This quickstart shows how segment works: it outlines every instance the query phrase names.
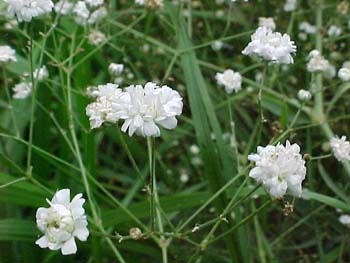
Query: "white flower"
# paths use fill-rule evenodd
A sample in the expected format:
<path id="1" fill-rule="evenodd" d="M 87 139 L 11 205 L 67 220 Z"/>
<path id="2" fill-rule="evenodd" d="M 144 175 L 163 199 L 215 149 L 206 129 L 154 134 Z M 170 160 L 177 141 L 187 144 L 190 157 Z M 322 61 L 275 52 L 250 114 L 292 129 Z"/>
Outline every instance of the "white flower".
<path id="1" fill-rule="evenodd" d="M 101 5 L 103 5 L 104 1 L 105 0 L 85 0 L 85 1 L 89 6 L 93 7 L 97 7 Z"/>
<path id="2" fill-rule="evenodd" d="M 119 75 L 123 72 L 124 68 L 124 65 L 123 64 L 111 63 L 108 68 L 109 69 L 109 73 L 114 76 L 118 76 Z"/>
<path id="3" fill-rule="evenodd" d="M 13 29 L 13 28 L 18 26 L 18 24 L 17 20 L 13 19 L 10 20 L 4 24 L 4 28 L 9 30 Z"/>
<path id="4" fill-rule="evenodd" d="M 75 239 L 75 237 L 82 241 L 86 241 L 89 235 L 89 232 L 87 228 L 87 221 L 83 205 L 85 201 L 82 197 L 81 193 L 74 196 L 71 202 L 70 199 L 70 189 L 63 189 L 56 192 L 52 200 L 46 200 L 51 207 L 47 208 L 40 207 L 36 213 L 36 220 L 38 228 L 45 235 L 36 241 L 36 244 L 43 248 L 48 248 L 51 250 L 57 250 L 61 249 L 61 253 L 64 255 L 75 254 L 77 250 Z"/>
<path id="5" fill-rule="evenodd" d="M 121 130 L 124 132 L 128 131 L 129 137 L 135 133 L 142 136 L 160 136 L 160 132 L 159 125 L 167 129 L 174 129 L 177 125 L 176 116 L 181 114 L 183 105 L 181 97 L 178 92 L 167 86 L 160 87 L 153 83 L 149 82 L 143 87 L 140 85 L 127 87 L 124 92 L 114 84 L 108 84 L 103 86 L 99 86 L 99 93 L 96 102 L 89 104 L 86 109 L 86 113 L 89 117 L 91 129 L 96 128 L 101 126 L 105 121 L 114 123 L 120 120 L 124 120 Z"/>
<path id="6" fill-rule="evenodd" d="M 91 24 L 95 24 L 96 22 L 101 20 L 102 19 L 107 16 L 107 11 L 105 7 L 101 7 L 92 12 L 88 20 L 87 19 L 87 23 L 91 25 Z"/>
<path id="7" fill-rule="evenodd" d="M 348 141 L 346 141 L 346 136 L 343 136 L 340 138 L 337 136 L 330 140 L 330 145 L 332 149 L 333 153 L 337 160 L 341 162 L 344 161 L 349 161 L 350 159 L 350 142 Z"/>
<path id="8" fill-rule="evenodd" d="M 269 17 L 259 17 L 259 27 L 265 27 L 272 30 L 272 31 L 275 30 L 276 26 L 275 22 L 274 22 L 273 18 Z"/>
<path id="9" fill-rule="evenodd" d="M 241 89 L 241 85 L 242 79 L 241 74 L 230 69 L 228 69 L 223 72 L 224 73 L 216 73 L 216 75 L 215 77 L 217 81 L 218 85 L 224 86 L 225 88 L 226 93 L 230 94 L 231 93 L 234 91 L 237 92 Z"/>
<path id="10" fill-rule="evenodd" d="M 76 23 L 83 26 L 87 24 L 87 21 L 90 15 L 90 12 L 86 5 L 84 1 L 78 1 L 74 7 L 73 12 L 75 16 L 74 18 Z"/>
<path id="11" fill-rule="evenodd" d="M 135 133 L 138 135 L 146 137 L 151 136 L 156 137 L 160 136 L 160 131 L 158 125 L 159 125 L 166 129 L 174 129 L 177 125 L 177 121 L 176 116 L 181 115 L 183 106 L 182 98 L 178 92 L 167 86 L 158 87 L 155 83 L 147 82 L 144 88 L 140 85 L 136 86 L 130 86 L 125 89 L 124 103 L 126 103 L 126 108 L 123 104 L 114 106 L 117 111 L 120 106 L 123 108 L 120 118 L 125 120 L 121 129 L 124 133 L 128 130 L 129 137 Z"/>
<path id="12" fill-rule="evenodd" d="M 311 51 L 308 57 L 309 59 L 309 61 L 307 65 L 307 70 L 310 72 L 323 72 L 327 71 L 328 68 L 329 70 L 330 65 L 329 61 L 324 58 L 320 53 L 318 50 L 314 50 L 312 51 Z"/>
<path id="13" fill-rule="evenodd" d="M 41 67 L 42 68 L 37 69 L 33 72 L 33 76 L 36 80 L 41 81 L 47 79 L 49 75 L 48 71 L 45 65 Z"/>
<path id="14" fill-rule="evenodd" d="M 336 70 L 335 66 L 333 66 L 330 62 L 328 66 L 326 69 L 323 73 L 323 76 L 324 74 L 325 78 L 330 79 L 334 78 L 336 75 Z"/>
<path id="15" fill-rule="evenodd" d="M 88 97 L 93 98 L 97 98 L 99 93 L 98 88 L 99 87 L 93 86 L 88 86 L 86 89 L 85 93 Z"/>
<path id="16" fill-rule="evenodd" d="M 292 42 L 288 34 L 282 34 L 278 32 L 272 32 L 272 30 L 265 27 L 259 27 L 256 31 L 251 37 L 251 42 L 247 46 L 242 52 L 241 54 L 261 57 L 266 60 L 274 63 L 283 64 L 290 64 L 294 63 L 293 59 L 294 58 L 290 55 L 296 52 L 296 47 L 293 40 Z"/>
<path id="17" fill-rule="evenodd" d="M 350 215 L 344 215 L 346 214 L 342 215 L 339 217 L 339 222 L 344 225 L 348 227 L 350 227 Z"/>
<path id="18" fill-rule="evenodd" d="M 350 69 L 350 61 L 345 61 L 344 63 L 343 61 L 342 68 L 346 68 Z"/>
<path id="19" fill-rule="evenodd" d="M 26 21 L 24 22 L 29 22 L 31 21 L 33 17 L 35 17 L 51 12 L 52 9 L 54 5 L 52 1 L 50 0 L 3 0 L 8 4 L 7 11 L 7 15 L 10 19 L 16 15 L 19 22 Z"/>
<path id="20" fill-rule="evenodd" d="M 331 37 L 336 37 L 341 35 L 342 31 L 342 29 L 341 28 L 334 25 L 331 25 L 327 32 L 327 35 Z"/>
<path id="21" fill-rule="evenodd" d="M 316 32 L 316 27 L 312 25 L 309 22 L 305 21 L 304 21 L 299 24 L 299 30 L 302 31 L 303 31 L 308 34 L 315 34 Z"/>
<path id="22" fill-rule="evenodd" d="M 224 45 L 225 44 L 221 41 L 217 41 L 219 40 L 215 41 L 211 44 L 211 46 L 214 51 L 218 51 L 221 50 Z"/>
<path id="23" fill-rule="evenodd" d="M 350 80 L 350 69 L 348 68 L 342 67 L 344 68 L 340 68 L 338 72 L 338 76 L 341 80 L 345 82 Z"/>
<path id="24" fill-rule="evenodd" d="M 303 101 L 307 101 L 311 100 L 312 96 L 310 92 L 306 90 L 302 89 L 300 90 L 299 90 L 298 94 L 298 98 Z"/>
<path id="25" fill-rule="evenodd" d="M 300 147 L 296 144 L 291 145 L 289 141 L 287 141 L 285 146 L 280 144 L 276 146 L 270 145 L 264 147 L 258 146 L 256 154 L 252 154 L 248 156 L 248 159 L 255 162 L 256 167 L 250 171 L 249 176 L 255 179 L 259 183 L 261 183 L 268 193 L 275 198 L 282 198 L 286 193 L 300 198 L 302 191 L 302 182 L 305 178 L 306 174 L 305 162 L 300 153 Z"/>
<path id="26" fill-rule="evenodd" d="M 283 8 L 285 12 L 290 12 L 295 10 L 296 8 L 297 0 L 287 0 L 286 3 L 285 3 Z"/>
<path id="27" fill-rule="evenodd" d="M 198 146 L 194 144 L 190 146 L 190 152 L 195 155 L 199 154 L 200 150 Z"/>
<path id="28" fill-rule="evenodd" d="M 32 84 L 31 83 L 21 82 L 23 83 L 16 84 L 12 89 L 14 93 L 13 96 L 13 98 L 18 99 L 24 99 L 28 97 L 31 92 L 32 88 Z"/>
<path id="29" fill-rule="evenodd" d="M 62 15 L 66 15 L 71 13 L 73 9 L 74 6 L 73 3 L 72 3 L 67 0 L 61 0 L 57 2 L 54 7 L 55 12 L 56 12 Z"/>
<path id="30" fill-rule="evenodd" d="M 135 2 L 136 4 L 145 6 L 152 9 L 162 8 L 164 5 L 163 0 L 135 0 Z"/>
<path id="31" fill-rule="evenodd" d="M 98 99 L 86 107 L 86 114 L 89 118 L 90 124 L 91 129 L 97 128 L 101 126 L 105 122 L 115 122 L 119 120 L 118 112 L 113 112 L 112 103 L 116 104 L 117 102 L 118 104 L 123 94 L 122 90 L 117 87 L 119 86 L 111 83 L 104 85 L 100 85 L 92 90 L 92 95 Z"/>
<path id="32" fill-rule="evenodd" d="M 17 60 L 15 54 L 15 50 L 11 48 L 12 47 L 5 45 L 7 46 L 0 46 L 0 63 L 3 62 L 7 62 L 12 61 L 16 62 Z"/>
<path id="33" fill-rule="evenodd" d="M 96 30 L 91 30 L 87 37 L 88 39 L 89 44 L 96 46 L 100 44 L 106 40 L 107 38 L 105 34 L 100 31 Z"/>

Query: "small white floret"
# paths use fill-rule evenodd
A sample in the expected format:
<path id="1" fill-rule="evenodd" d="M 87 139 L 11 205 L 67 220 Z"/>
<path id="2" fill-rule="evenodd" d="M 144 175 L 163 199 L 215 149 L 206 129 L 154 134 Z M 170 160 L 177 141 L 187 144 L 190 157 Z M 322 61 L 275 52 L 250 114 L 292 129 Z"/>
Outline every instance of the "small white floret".
<path id="1" fill-rule="evenodd" d="M 330 140 L 330 145 L 332 149 L 333 153 L 337 160 L 341 162 L 344 161 L 349 161 L 350 159 L 350 142 L 346 140 L 346 136 L 343 136 L 340 138 L 337 136 Z"/>
<path id="2" fill-rule="evenodd" d="M 215 77 L 218 85 L 223 86 L 224 86 L 226 93 L 230 94 L 231 93 L 234 91 L 237 92 L 242 89 L 241 88 L 242 78 L 241 74 L 230 69 L 228 69 L 223 72 L 224 73 L 216 73 L 216 75 Z"/>
<path id="3" fill-rule="evenodd" d="M 296 144 L 291 144 L 288 140 L 285 146 L 279 143 L 277 146 L 271 145 L 264 147 L 258 146 L 256 154 L 252 154 L 248 156 L 248 160 L 255 162 L 255 167 L 249 172 L 249 176 L 254 179 L 263 186 L 270 195 L 275 198 L 282 198 L 286 193 L 300 198 L 302 191 L 302 183 L 306 175 L 306 170 L 305 163 L 300 152 L 300 147 Z"/>
<path id="4" fill-rule="evenodd" d="M 74 199 L 70 200 L 70 189 L 64 189 L 57 191 L 51 201 L 47 200 L 49 208 L 40 207 L 36 213 L 36 222 L 39 229 L 44 235 L 35 242 L 40 248 L 48 248 L 51 250 L 61 250 L 62 255 L 66 255 L 75 254 L 77 251 L 77 246 L 75 240 L 77 238 L 82 241 L 86 241 L 89 235 L 89 231 L 87 227 L 88 224 L 83 206 L 85 199 L 83 199 L 81 193 L 74 196 Z"/>
<path id="5" fill-rule="evenodd" d="M 344 68 L 340 68 L 338 72 L 338 76 L 341 80 L 345 82 L 350 81 L 350 69 L 348 68 L 342 67 Z"/>

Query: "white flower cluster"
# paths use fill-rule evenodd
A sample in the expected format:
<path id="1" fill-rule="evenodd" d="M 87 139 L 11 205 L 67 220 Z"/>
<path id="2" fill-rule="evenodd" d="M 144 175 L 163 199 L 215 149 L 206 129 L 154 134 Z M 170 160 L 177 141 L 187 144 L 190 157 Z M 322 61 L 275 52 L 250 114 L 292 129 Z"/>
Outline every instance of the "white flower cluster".
<path id="1" fill-rule="evenodd" d="M 12 18 L 16 15 L 19 22 L 26 21 L 24 22 L 29 22 L 31 21 L 33 17 L 35 17 L 51 12 L 52 9 L 54 5 L 52 1 L 50 0 L 4 0 L 7 5 L 7 14 L 6 12 L 7 17 Z"/>
<path id="2" fill-rule="evenodd" d="M 135 0 L 135 3 L 139 5 L 146 6 L 147 8 L 156 9 L 162 8 L 164 5 L 164 4 L 163 0 Z"/>
<path id="3" fill-rule="evenodd" d="M 242 52 L 242 54 L 247 55 L 254 55 L 262 58 L 266 60 L 274 63 L 283 64 L 290 64 L 294 62 L 291 54 L 296 53 L 296 47 L 293 40 L 292 42 L 288 34 L 282 34 L 278 32 L 273 32 L 272 30 L 265 27 L 259 27 L 256 31 L 251 37 L 251 42 L 247 46 Z"/>
<path id="4" fill-rule="evenodd" d="M 337 37 L 341 35 L 342 33 L 342 29 L 339 27 L 335 25 L 331 25 L 328 30 L 327 33 L 328 36 L 331 37 Z"/>
<path id="5" fill-rule="evenodd" d="M 276 146 L 270 145 L 264 147 L 258 146 L 256 154 L 252 154 L 248 156 L 248 159 L 255 162 L 256 167 L 250 171 L 249 176 L 255 179 L 259 184 L 260 182 L 270 195 L 275 198 L 282 198 L 287 193 L 300 198 L 302 191 L 302 182 L 305 178 L 306 172 L 305 162 L 300 153 L 300 147 L 296 144 L 291 145 L 289 141 L 287 141 L 285 146 L 280 144 Z"/>
<path id="6" fill-rule="evenodd" d="M 39 81 L 42 81 L 48 78 L 49 77 L 49 73 L 45 65 L 41 67 L 41 68 L 34 70 L 33 75 L 34 78 Z"/>
<path id="7" fill-rule="evenodd" d="M 312 25 L 308 22 L 306 21 L 304 21 L 300 23 L 298 29 L 299 27 L 299 30 L 304 32 L 308 34 L 315 34 L 316 32 L 316 27 Z"/>
<path id="8" fill-rule="evenodd" d="M 84 1 L 78 1 L 75 5 L 73 9 L 74 17 L 76 23 L 82 26 L 90 25 L 94 24 L 103 18 L 107 16 L 107 12 L 106 8 L 102 6 L 104 2 L 100 0 L 96 1 L 86 0 Z"/>
<path id="9" fill-rule="evenodd" d="M 302 89 L 298 91 L 298 98 L 302 101 L 307 101 L 311 100 L 312 96 L 312 95 L 309 91 Z"/>
<path id="10" fill-rule="evenodd" d="M 345 215 L 341 215 L 339 218 L 339 222 L 344 225 L 348 227 L 350 227 L 350 215 L 344 214 Z"/>
<path id="11" fill-rule="evenodd" d="M 287 0 L 283 7 L 283 8 L 285 12 L 290 12 L 295 10 L 296 9 L 297 1 L 298 0 Z"/>
<path id="12" fill-rule="evenodd" d="M 98 87 L 98 96 L 95 102 L 88 105 L 86 109 L 86 113 L 89 118 L 91 128 L 98 128 L 105 122 L 115 123 L 119 120 L 124 120 L 121 130 L 128 133 L 130 137 L 135 133 L 141 136 L 151 136 L 156 137 L 160 136 L 160 130 L 158 125 L 168 129 L 174 129 L 177 125 L 177 121 L 176 117 L 182 113 L 183 103 L 182 98 L 178 92 L 167 86 L 158 87 L 155 83 L 149 82 L 143 87 L 141 85 L 129 86 L 123 91 L 115 84 L 102 85 Z"/>
<path id="13" fill-rule="evenodd" d="M 60 14 L 63 15 L 67 15 L 71 13 L 75 5 L 67 0 L 61 0 L 57 2 L 54 7 L 55 12 Z"/>
<path id="14" fill-rule="evenodd" d="M 224 86 L 226 93 L 231 94 L 233 91 L 238 92 L 241 88 L 242 79 L 241 74 L 230 69 L 226 69 L 223 73 L 216 73 L 216 75 L 215 77 L 217 81 L 218 85 Z"/>
<path id="15" fill-rule="evenodd" d="M 273 19 L 274 18 L 268 17 L 259 17 L 259 27 L 265 27 L 272 30 L 272 31 L 276 29 L 276 25 Z"/>
<path id="16" fill-rule="evenodd" d="M 343 68 L 340 68 L 338 72 L 338 76 L 341 80 L 345 82 L 350 81 L 350 69 L 346 67 L 341 67 Z"/>
<path id="17" fill-rule="evenodd" d="M 6 46 L 0 46 L 0 63 L 3 62 L 8 62 L 12 61 L 16 62 L 17 60 L 15 54 L 15 50 L 13 49 L 9 46 L 5 45 Z"/>
<path id="18" fill-rule="evenodd" d="M 111 63 L 108 68 L 109 72 L 112 76 L 116 76 L 120 75 L 123 71 L 124 70 L 124 66 L 123 64 Z"/>
<path id="19" fill-rule="evenodd" d="M 70 189 L 63 189 L 58 191 L 57 191 L 51 201 L 47 200 L 50 206 L 49 208 L 44 208 L 42 207 L 37 210 L 36 217 L 37 226 L 44 235 L 35 242 L 42 248 L 48 248 L 51 250 L 57 250 L 61 249 L 61 253 L 64 255 L 75 254 L 77 250 L 75 239 L 75 237 L 82 241 L 86 241 L 89 235 L 89 232 L 87 228 L 87 221 L 83 205 L 85 201 L 82 197 L 82 193 L 78 194 L 70 201 Z"/>
<path id="20" fill-rule="evenodd" d="M 336 136 L 330 140 L 330 145 L 334 154 L 334 155 L 338 161 L 342 162 L 343 161 L 349 161 L 350 159 L 350 142 L 348 141 L 346 141 L 346 136 L 343 136 L 340 138 Z"/>
<path id="21" fill-rule="evenodd" d="M 31 92 L 32 88 L 32 84 L 27 82 L 22 82 L 20 83 L 15 85 L 12 89 L 14 93 L 13 96 L 13 98 L 18 99 L 24 99 L 28 97 Z"/>
<path id="22" fill-rule="evenodd" d="M 114 77 L 114 83 L 119 84 L 121 84 L 123 82 L 123 78 L 121 76 L 124 70 L 124 66 L 123 64 L 111 63 L 108 68 L 109 72 L 112 77 Z"/>
<path id="23" fill-rule="evenodd" d="M 323 72 L 327 71 L 330 67 L 331 66 L 328 60 L 327 60 L 322 56 L 318 50 L 312 50 L 309 54 L 308 59 L 309 57 L 309 61 L 307 65 L 307 70 L 310 72 Z"/>
<path id="24" fill-rule="evenodd" d="M 103 42 L 106 41 L 107 38 L 105 34 L 102 32 L 98 30 L 92 29 L 87 36 L 88 42 L 90 45 L 97 46 Z"/>

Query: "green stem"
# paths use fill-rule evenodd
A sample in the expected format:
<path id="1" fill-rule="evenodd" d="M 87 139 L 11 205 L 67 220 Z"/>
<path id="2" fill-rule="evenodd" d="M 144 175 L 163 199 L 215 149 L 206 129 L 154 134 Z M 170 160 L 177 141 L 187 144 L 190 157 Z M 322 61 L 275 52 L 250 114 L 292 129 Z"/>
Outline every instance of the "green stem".
<path id="1" fill-rule="evenodd" d="M 159 245 L 161 249 L 162 253 L 162 257 L 163 263 L 168 263 L 168 255 L 167 250 L 169 243 L 165 238 L 163 234 L 164 234 L 164 229 L 161 215 L 159 207 L 160 207 L 159 199 L 158 195 L 156 179 L 155 162 L 154 146 L 154 141 L 151 137 L 147 137 L 147 142 L 149 159 L 150 173 L 150 197 L 151 195 L 150 204 L 151 228 L 151 232 L 154 231 L 154 217 L 156 216 L 157 223 L 158 229 L 161 234 Z"/>
<path id="2" fill-rule="evenodd" d="M 4 87 L 6 95 L 8 100 L 10 112 L 11 116 L 15 131 L 17 137 L 21 136 L 20 135 L 16 120 L 13 107 L 12 100 L 11 98 L 9 89 L 7 81 L 6 71 L 4 67 L 3 68 L 3 75 Z"/>
<path id="3" fill-rule="evenodd" d="M 75 147 L 76 156 L 81 174 L 88 201 L 90 206 L 94 221 L 94 223 L 97 227 L 101 233 L 105 234 L 106 232 L 104 228 L 101 220 L 98 215 L 97 208 L 93 200 L 93 196 L 91 191 L 87 177 L 86 169 L 84 164 L 82 158 L 75 130 L 75 127 L 73 115 L 72 90 L 71 79 L 73 59 L 72 55 L 68 65 L 67 76 L 67 106 L 68 116 L 69 130 L 72 138 L 73 144 L 74 149 Z M 106 237 L 106 241 L 114 253 L 117 259 L 122 263 L 126 263 L 122 256 L 109 237 Z M 70 55 L 74 53 L 75 44 L 76 36 L 76 31 L 75 29 L 72 39 L 72 43 L 70 51 Z"/>

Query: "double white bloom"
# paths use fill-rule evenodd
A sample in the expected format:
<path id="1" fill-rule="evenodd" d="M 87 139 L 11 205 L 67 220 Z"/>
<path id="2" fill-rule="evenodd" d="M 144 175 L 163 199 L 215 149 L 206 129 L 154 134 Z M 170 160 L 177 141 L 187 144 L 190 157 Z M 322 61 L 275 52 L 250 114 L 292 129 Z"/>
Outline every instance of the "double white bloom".
<path id="1" fill-rule="evenodd" d="M 257 56 L 274 63 L 283 64 L 291 64 L 294 62 L 293 58 L 291 54 L 296 53 L 296 46 L 288 34 L 282 34 L 278 32 L 274 32 L 270 29 L 265 27 L 259 27 L 256 31 L 251 37 L 251 42 L 247 46 L 242 52 L 243 55 Z"/>
<path id="2" fill-rule="evenodd" d="M 26 21 L 24 22 L 29 22 L 31 21 L 33 17 L 35 17 L 51 12 L 51 11 L 54 6 L 53 2 L 50 0 L 4 0 L 7 5 L 8 5 L 7 10 L 7 17 L 12 18 L 16 15 L 19 22 Z"/>
<path id="3" fill-rule="evenodd" d="M 76 254 L 77 248 L 75 241 L 75 237 L 82 241 L 86 241 L 89 235 L 89 232 L 87 228 L 87 221 L 83 207 L 85 201 L 82 197 L 82 194 L 78 194 L 70 201 L 70 189 L 63 189 L 56 192 L 56 193 L 51 201 L 47 200 L 50 206 L 49 208 L 40 208 L 37 210 L 36 217 L 37 226 L 44 235 L 35 242 L 42 248 L 48 247 L 51 250 L 57 250 L 61 249 L 62 255 Z"/>
<path id="4" fill-rule="evenodd" d="M 343 161 L 350 161 L 350 142 L 348 141 L 346 141 L 346 136 L 343 136 L 340 138 L 336 136 L 330 140 L 330 145 L 334 154 L 334 155 L 338 161 L 342 162 Z"/>
<path id="5" fill-rule="evenodd" d="M 345 67 L 341 67 L 343 68 L 340 68 L 338 72 L 338 76 L 341 80 L 345 82 L 350 81 L 350 69 Z"/>
<path id="6" fill-rule="evenodd" d="M 98 128 L 105 122 L 115 123 L 119 120 L 124 120 L 121 130 L 128 133 L 130 137 L 135 133 L 141 136 L 151 136 L 156 137 L 160 136 L 160 130 L 158 125 L 168 129 L 174 129 L 177 125 L 177 121 L 176 117 L 182 113 L 183 103 L 182 98 L 178 92 L 167 86 L 158 87 L 155 83 L 149 82 L 143 87 L 139 85 L 127 87 L 124 92 L 115 84 L 102 85 L 98 87 L 98 96 L 96 101 L 88 105 L 86 109 L 86 113 L 89 117 L 91 129 Z"/>
<path id="7" fill-rule="evenodd" d="M 102 6 L 104 2 L 104 1 L 97 0 L 99 1 L 91 1 L 88 0 L 84 1 L 78 1 L 73 8 L 74 18 L 77 24 L 84 26 L 89 25 L 95 24 L 98 21 L 107 16 L 107 12 L 106 8 Z"/>
<path id="8" fill-rule="evenodd" d="M 27 98 L 30 94 L 32 90 L 32 84 L 27 82 L 23 82 L 16 84 L 12 89 L 14 93 L 12 98 L 19 99 L 23 99 Z"/>
<path id="9" fill-rule="evenodd" d="M 309 53 L 308 57 L 309 61 L 307 65 L 307 70 L 312 73 L 315 72 L 326 72 L 331 66 L 328 60 L 323 57 L 318 50 L 313 50 Z"/>
<path id="10" fill-rule="evenodd" d="M 248 159 L 255 162 L 256 167 L 250 171 L 249 176 L 255 179 L 259 183 L 261 183 L 268 193 L 275 198 L 282 198 L 286 193 L 300 198 L 302 191 L 302 182 L 305 178 L 306 172 L 305 162 L 300 153 L 300 147 L 296 144 L 291 145 L 289 141 L 287 141 L 285 146 L 280 144 L 276 146 L 270 145 L 264 147 L 258 146 L 256 154 L 252 154 L 248 156 Z"/>
<path id="11" fill-rule="evenodd" d="M 237 92 L 241 89 L 242 78 L 241 74 L 230 69 L 228 69 L 223 72 L 224 73 L 216 73 L 216 75 L 215 77 L 217 81 L 218 85 L 224 86 L 226 93 L 230 94 L 231 93 L 234 91 Z"/>
<path id="12" fill-rule="evenodd" d="M 3 62 L 9 62 L 11 61 L 16 62 L 17 60 L 15 54 L 15 50 L 13 49 L 9 46 L 5 45 L 6 46 L 0 46 L 0 63 Z"/>

